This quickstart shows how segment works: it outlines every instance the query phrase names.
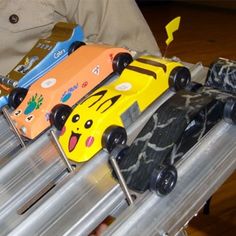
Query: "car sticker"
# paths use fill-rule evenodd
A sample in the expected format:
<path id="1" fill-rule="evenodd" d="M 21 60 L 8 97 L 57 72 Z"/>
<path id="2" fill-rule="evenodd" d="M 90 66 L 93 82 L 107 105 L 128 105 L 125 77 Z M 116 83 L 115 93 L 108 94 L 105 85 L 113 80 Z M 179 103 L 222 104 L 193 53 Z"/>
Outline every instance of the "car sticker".
<path id="1" fill-rule="evenodd" d="M 41 87 L 44 88 L 49 88 L 56 84 L 56 81 L 58 81 L 54 78 L 49 78 L 45 80 L 41 83 Z"/>
<path id="2" fill-rule="evenodd" d="M 93 68 L 92 73 L 93 73 L 98 76 L 100 73 L 100 67 L 101 66 L 97 65 Z"/>
<path id="3" fill-rule="evenodd" d="M 116 90 L 121 91 L 127 91 L 131 89 L 132 88 L 132 84 L 128 82 L 124 82 L 120 84 L 115 87 Z"/>
<path id="4" fill-rule="evenodd" d="M 88 81 L 84 81 L 86 82 L 83 82 L 81 87 L 83 88 L 87 86 L 88 85 Z"/>
<path id="5" fill-rule="evenodd" d="M 17 117 L 21 115 L 22 114 L 22 110 L 20 109 L 18 109 L 14 111 L 14 116 L 18 116 Z"/>
<path id="6" fill-rule="evenodd" d="M 71 87 L 66 91 L 65 90 L 61 97 L 60 101 L 63 102 L 65 102 L 69 100 L 75 90 L 77 90 L 79 87 L 78 83 L 76 84 Z"/>
<path id="7" fill-rule="evenodd" d="M 37 48 L 39 48 L 50 51 L 50 50 L 54 47 L 50 45 L 45 43 L 38 43 L 36 47 Z M 51 42 L 49 41 L 44 41 L 49 43 Z"/>
<path id="8" fill-rule="evenodd" d="M 20 65 L 17 66 L 14 70 L 14 71 L 25 74 L 26 73 L 30 70 L 34 63 L 39 60 L 39 57 L 37 56 L 31 56 L 33 57 L 28 58 L 30 57 L 26 57 L 24 64 Z"/>
<path id="9" fill-rule="evenodd" d="M 25 110 L 24 109 L 24 114 L 27 115 L 34 111 L 35 110 L 39 109 L 43 102 L 43 97 L 42 95 L 38 96 L 37 92 L 35 95 L 31 97 L 27 104 L 27 106 Z"/>
<path id="10" fill-rule="evenodd" d="M 35 115 L 30 114 L 32 115 L 30 115 L 25 118 L 25 121 L 29 123 L 32 122 L 35 117 L 33 116 Z"/>
<path id="11" fill-rule="evenodd" d="M 120 117 L 125 128 L 128 128 L 131 124 L 135 122 L 140 115 L 141 113 L 139 105 L 136 100 L 132 105 L 121 114 Z"/>
<path id="12" fill-rule="evenodd" d="M 62 50 L 59 50 L 53 54 L 53 57 L 56 59 L 63 55 L 66 51 L 65 49 L 60 49 Z"/>

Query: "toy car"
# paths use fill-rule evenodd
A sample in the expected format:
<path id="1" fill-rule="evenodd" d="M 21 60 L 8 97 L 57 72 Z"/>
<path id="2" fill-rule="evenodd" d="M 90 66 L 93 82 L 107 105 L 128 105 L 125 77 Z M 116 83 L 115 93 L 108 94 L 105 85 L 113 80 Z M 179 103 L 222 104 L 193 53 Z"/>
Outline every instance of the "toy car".
<path id="1" fill-rule="evenodd" d="M 119 78 L 108 85 L 102 87 L 88 97 L 74 109 L 67 121 L 62 131 L 59 141 L 65 153 L 70 160 L 77 162 L 87 161 L 101 149 L 104 147 L 110 152 L 115 145 L 126 141 L 126 134 L 125 130 L 130 124 L 136 120 L 137 116 L 159 96 L 171 86 L 173 86 L 177 89 L 184 87 L 190 80 L 190 71 L 180 63 L 166 59 L 163 59 L 152 56 L 141 56 L 126 67 Z"/>
<path id="2" fill-rule="evenodd" d="M 207 96 L 212 96 L 219 100 L 223 102 L 227 108 L 224 110 L 225 114 L 224 115 L 224 119 L 229 123 L 236 124 L 236 61 L 223 58 L 219 58 L 210 65 L 208 73 L 205 82 L 205 86 L 196 82 L 189 83 L 187 87 L 191 91 L 197 91 L 209 95 Z"/>
<path id="3" fill-rule="evenodd" d="M 236 61 L 231 60 L 222 58 L 220 58 L 214 62 L 210 65 L 206 81 L 205 80 L 205 85 L 219 90 L 222 91 L 231 93 L 236 94 Z"/>
<path id="4" fill-rule="evenodd" d="M 74 51 L 78 47 L 80 43 L 84 38 L 83 32 L 80 26 L 70 23 L 66 23 L 60 22 L 55 25 L 50 36 L 45 39 L 40 39 L 35 45 L 23 58 L 16 66 L 6 77 L 9 78 L 9 81 L 17 81 L 17 86 L 27 88 L 34 82 L 52 68 L 63 59 Z M 0 84 L 0 107 L 6 105 L 8 101 L 7 97 L 11 90 L 12 90 L 11 86 L 7 86 L 3 84 Z"/>
<path id="5" fill-rule="evenodd" d="M 118 48 L 100 44 L 89 44 L 87 45 L 82 45 L 73 53 L 67 58 L 37 81 L 29 88 L 28 92 L 24 89 L 20 88 L 16 88 L 9 94 L 9 104 L 17 108 L 12 112 L 11 117 L 21 135 L 29 139 L 33 139 L 43 132 L 47 128 L 52 124 L 61 129 L 66 119 L 72 110 L 71 106 L 75 105 L 78 101 L 105 79 L 115 72 L 119 73 L 133 60 L 128 50 L 122 48 Z M 27 94 L 22 103 L 21 102 L 26 93 Z"/>
<path id="6" fill-rule="evenodd" d="M 177 171 L 174 164 L 196 143 L 227 113 L 228 107 L 223 101 L 217 99 L 213 96 L 209 96 L 203 93 L 195 93 L 188 91 L 179 91 L 168 100 L 155 112 L 135 139 L 129 148 L 125 147 L 117 147 L 118 150 L 114 150 L 120 170 L 127 185 L 130 189 L 141 193 L 149 189 L 156 192 L 160 196 L 166 195 L 173 190 L 177 181 Z"/>

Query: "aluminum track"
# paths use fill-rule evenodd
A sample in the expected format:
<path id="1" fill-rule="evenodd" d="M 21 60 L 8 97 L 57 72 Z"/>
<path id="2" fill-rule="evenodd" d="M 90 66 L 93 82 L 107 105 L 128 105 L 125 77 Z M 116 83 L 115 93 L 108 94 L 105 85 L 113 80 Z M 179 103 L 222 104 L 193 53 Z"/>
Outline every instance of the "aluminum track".
<path id="1" fill-rule="evenodd" d="M 1 126 L 0 133 L 0 170 L 6 163 L 10 162 L 13 155 L 20 147 L 20 143 L 19 141 L 14 134 L 9 128 L 9 126 L 3 115 L 0 115 L 0 128 Z"/>
<path id="2" fill-rule="evenodd" d="M 140 231 L 144 235 L 174 235 L 196 214 L 206 201 L 228 177 L 235 170 L 236 164 L 236 127 L 228 124 L 222 121 L 192 149 L 187 153 L 177 167 L 179 175 L 178 182 L 173 192 L 164 198 L 157 197 L 156 194 L 147 192 L 143 195 L 139 196 L 132 206 L 127 207 L 123 193 L 118 185 L 111 176 L 107 160 L 107 154 L 102 152 L 76 172 L 56 189 L 51 196 L 38 207 L 8 235 L 87 235 L 104 219 L 109 215 L 113 215 L 117 207 L 124 207 L 126 208 L 112 225 L 108 229 L 105 235 L 140 235 Z"/>
<path id="3" fill-rule="evenodd" d="M 119 215 L 121 211 L 127 208 L 123 213 L 125 216 L 136 207 L 148 204 L 149 201 L 145 201 L 146 197 L 158 199 L 155 195 L 145 194 L 139 197 L 136 201 L 134 206 L 128 208 L 122 192 L 119 186 L 111 176 L 110 168 L 108 164 L 108 154 L 103 150 L 90 161 L 82 166 L 78 166 L 74 172 L 69 174 L 66 170 L 64 163 L 60 160 L 58 153 L 47 132 L 37 140 L 37 141 L 13 155 L 9 156 L 12 159 L 0 169 L 0 226 L 1 230 L 0 235 L 52 235 L 53 233 L 57 235 L 86 235 L 94 229 L 108 215 Z M 167 91 L 162 97 L 152 104 L 128 130 L 129 142 L 133 139 L 151 115 L 153 111 L 159 107 L 168 98 L 173 95 L 173 91 Z M 199 81 L 203 81 L 207 70 L 200 64 L 193 65 L 186 63 L 191 69 L 193 80 Z M 124 223 L 118 218 L 106 235 L 110 235 L 109 231 L 116 230 Z M 20 143 L 13 137 L 9 138 L 14 144 Z M 181 175 L 182 166 L 185 166 L 185 162 L 177 169 Z M 13 144 L 7 152 L 11 149 L 15 153 Z M 0 130 L 0 142 L 3 136 Z M 186 163 L 188 163 L 191 158 L 187 158 Z M 44 197 L 36 201 L 39 197 L 44 195 Z M 168 196 L 158 201 L 162 201 L 170 196 Z M 0 122 L 2 122 L 3 117 L 0 117 Z M 163 232 L 169 232 L 162 228 Z M 224 181 L 223 177 L 219 183 Z M 37 202 L 36 203 L 30 207 L 33 202 Z M 179 184 L 182 179 L 179 179 Z"/>
<path id="4" fill-rule="evenodd" d="M 74 180 L 74 175 L 81 179 L 81 172 L 84 168 L 77 167 L 78 175 L 74 173 L 70 174 L 67 172 L 66 167 L 60 157 L 54 144 L 48 133 L 46 133 L 25 149 L 21 150 L 18 155 L 5 165 L 0 171 L 0 226 L 1 230 L 0 235 L 4 235 L 8 233 L 24 220 L 30 218 L 29 215 L 48 198 L 55 191 L 61 187 L 59 183 L 63 181 L 76 184 L 76 180 Z M 134 139 L 135 135 L 142 127 L 155 109 L 156 109 L 175 93 L 172 91 L 167 91 L 161 98 L 156 101 L 140 116 L 135 124 L 128 129 L 129 140 Z M 18 214 L 24 210 L 31 201 L 47 190 L 45 189 L 55 187 L 42 200 L 36 204 L 23 214 Z M 95 173 L 99 165 L 88 162 L 85 166 L 93 167 Z M 107 167 L 105 172 L 110 174 L 110 170 L 107 166 L 107 158 L 102 158 L 102 163 Z M 64 195 L 60 195 L 60 200 L 58 209 L 65 204 Z M 80 189 L 77 195 L 78 197 L 85 191 Z M 55 214 L 54 218 L 50 217 L 47 222 L 57 217 Z M 86 174 L 86 178 L 90 178 L 90 174 Z M 71 196 L 71 191 L 65 191 Z M 48 214 L 42 218 L 47 219 Z M 106 152 L 102 151 L 106 157 Z M 48 212 L 43 209 L 43 213 Z M 50 210 L 50 212 L 54 214 L 55 212 Z M 35 226 L 40 226 L 38 222 Z M 74 187 L 77 191 L 78 187 Z M 52 203 L 48 203 L 51 207 Z M 117 204 L 111 206 L 113 207 Z"/>
<path id="5" fill-rule="evenodd" d="M 236 126 L 232 126 L 222 121 L 204 138 L 187 153 L 177 167 L 179 176 L 177 184 L 172 193 L 163 198 L 157 197 L 155 194 L 147 193 L 132 206 L 128 208 L 119 217 L 116 221 L 104 235 L 130 235 L 140 235 L 140 231 L 144 235 L 175 235 L 193 217 L 210 197 L 234 171 L 236 167 Z"/>

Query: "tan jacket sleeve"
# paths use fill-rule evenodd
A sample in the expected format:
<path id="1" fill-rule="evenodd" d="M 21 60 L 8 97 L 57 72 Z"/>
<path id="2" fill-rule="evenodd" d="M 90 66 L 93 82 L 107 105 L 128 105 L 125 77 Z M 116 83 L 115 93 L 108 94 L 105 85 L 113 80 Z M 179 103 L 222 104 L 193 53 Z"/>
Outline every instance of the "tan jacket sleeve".
<path id="1" fill-rule="evenodd" d="M 68 21 L 74 21 L 82 25 L 86 36 L 89 41 L 100 42 L 127 47 L 134 50 L 141 52 L 145 51 L 153 54 L 160 55 L 159 49 L 152 33 L 136 3 L 135 0 L 65 0 L 61 4 L 57 6 L 58 13 L 63 14 L 67 17 Z"/>

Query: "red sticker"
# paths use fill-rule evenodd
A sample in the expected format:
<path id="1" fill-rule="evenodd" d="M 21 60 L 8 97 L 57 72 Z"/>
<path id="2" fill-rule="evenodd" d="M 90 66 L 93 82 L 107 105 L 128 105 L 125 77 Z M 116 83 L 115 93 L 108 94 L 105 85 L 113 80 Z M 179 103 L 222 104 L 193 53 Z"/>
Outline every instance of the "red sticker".
<path id="1" fill-rule="evenodd" d="M 88 82 L 86 80 L 84 83 L 83 81 L 82 88 L 83 88 L 87 86 L 88 84 Z"/>

